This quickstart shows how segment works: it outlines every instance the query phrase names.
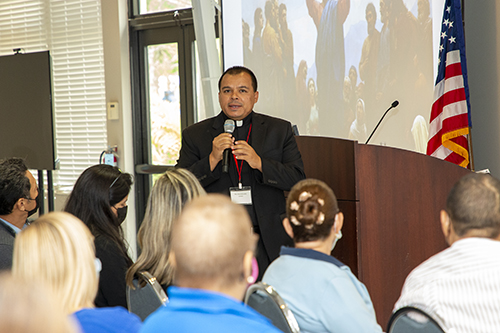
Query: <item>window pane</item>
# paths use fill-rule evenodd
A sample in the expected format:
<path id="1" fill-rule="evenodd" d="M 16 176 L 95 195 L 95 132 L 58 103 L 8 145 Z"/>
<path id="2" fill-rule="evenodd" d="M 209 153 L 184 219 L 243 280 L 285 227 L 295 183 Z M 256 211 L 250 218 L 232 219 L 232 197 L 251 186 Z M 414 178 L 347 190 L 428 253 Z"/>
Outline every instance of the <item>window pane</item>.
<path id="1" fill-rule="evenodd" d="M 171 0 L 167 1 L 163 0 L 140 0 L 139 4 L 139 8 L 140 14 L 144 14 L 151 13 L 166 11 L 176 10 L 190 8 L 193 6 L 191 0 Z"/>
<path id="2" fill-rule="evenodd" d="M 178 43 L 169 43 L 163 44 L 148 46 L 147 50 L 149 63 L 149 92 L 151 128 L 151 148 L 152 164 L 167 165 L 175 165 L 177 160 L 181 142 L 180 99 L 178 64 Z"/>

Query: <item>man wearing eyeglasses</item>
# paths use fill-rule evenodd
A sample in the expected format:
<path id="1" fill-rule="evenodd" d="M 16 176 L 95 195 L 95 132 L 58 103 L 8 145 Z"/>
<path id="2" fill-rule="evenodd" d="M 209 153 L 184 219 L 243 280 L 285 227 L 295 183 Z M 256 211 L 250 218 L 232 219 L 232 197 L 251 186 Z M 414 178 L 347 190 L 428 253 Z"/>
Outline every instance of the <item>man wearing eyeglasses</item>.
<path id="1" fill-rule="evenodd" d="M 0 161 L 0 270 L 10 269 L 12 265 L 12 257 L 14 240 L 16 235 L 25 225 L 27 218 L 37 212 L 38 208 L 38 190 L 36 180 L 28 169 L 23 159 L 17 158 L 11 158 Z"/>

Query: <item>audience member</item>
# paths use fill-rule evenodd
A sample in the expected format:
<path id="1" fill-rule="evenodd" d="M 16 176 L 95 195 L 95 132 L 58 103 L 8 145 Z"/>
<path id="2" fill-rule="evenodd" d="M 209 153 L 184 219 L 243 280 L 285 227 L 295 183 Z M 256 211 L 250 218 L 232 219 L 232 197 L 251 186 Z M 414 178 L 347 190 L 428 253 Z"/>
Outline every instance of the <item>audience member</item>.
<path id="1" fill-rule="evenodd" d="M 450 247 L 428 259 L 412 271 L 405 281 L 401 296 L 397 302 L 394 310 L 409 305 L 420 308 L 429 314 L 441 325 L 445 332 L 497 332 L 500 327 L 500 187 L 500 181 L 489 175 L 477 174 L 469 174 L 458 181 L 451 190 L 448 196 L 445 209 L 440 212 L 441 227 L 446 241 Z"/>
<path id="2" fill-rule="evenodd" d="M 375 312 L 367 289 L 351 272 L 349 268 L 330 255 L 338 239 L 342 237 L 343 214 L 339 211 L 336 198 L 332 190 L 324 182 L 313 179 L 307 179 L 299 182 L 292 188 L 287 199 L 287 217 L 283 222 L 285 229 L 295 242 L 295 248 L 282 248 L 280 257 L 273 262 L 264 274 L 263 281 L 273 286 L 289 307 L 297 320 L 301 332 L 364 332 L 382 332 L 376 321 Z"/>
<path id="3" fill-rule="evenodd" d="M 24 228 L 27 218 L 37 212 L 38 208 L 38 190 L 35 178 L 28 169 L 23 160 L 19 158 L 10 158 L 0 162 L 0 270 L 6 269 L 10 269 L 12 265 L 12 255 L 15 236 Z"/>
<path id="4" fill-rule="evenodd" d="M 67 202 L 64 210 L 74 215 L 84 222 L 95 237 L 96 256 L 102 261 L 102 270 L 100 275 L 99 288 L 95 302 L 97 307 L 114 306 L 120 306 L 127 307 L 125 278 L 127 270 L 133 262 L 127 254 L 127 248 L 121 227 L 127 213 L 127 201 L 132 182 L 131 174 L 121 172 L 118 168 L 103 164 L 90 167 L 83 172 L 76 182 Z"/>
<path id="5" fill-rule="evenodd" d="M 77 320 L 85 333 L 138 332 L 141 325 L 140 319 L 136 316 L 119 307 L 96 309 L 93 302 L 98 288 L 98 281 L 100 262 L 96 260 L 93 243 L 93 237 L 88 228 L 77 218 L 68 213 L 60 212 L 53 212 L 44 215 L 35 221 L 32 225 L 21 232 L 18 236 L 15 243 L 13 261 L 13 276 L 31 281 L 38 281 L 47 286 L 62 306 L 63 311 Z M 31 311 L 26 314 L 31 316 Z"/>
<path id="6" fill-rule="evenodd" d="M 67 317 L 54 295 L 41 285 L 39 279 L 36 281 L 26 281 L 18 277 L 14 278 L 10 273 L 3 272 L 0 276 L 0 332 L 7 333 L 73 333 L 80 332 L 77 328 L 77 323 Z"/>
<path id="7" fill-rule="evenodd" d="M 169 301 L 165 307 L 161 307 L 145 320 L 142 332 L 215 332 L 219 333 L 230 332 L 279 332 L 268 320 L 241 302 L 248 282 L 252 282 L 251 273 L 252 259 L 257 239 L 251 232 L 251 224 L 250 219 L 244 207 L 234 203 L 226 196 L 218 194 L 210 194 L 196 199 L 188 203 L 173 227 L 172 236 L 171 261 L 175 268 L 174 286 L 168 287 Z"/>
<path id="8" fill-rule="evenodd" d="M 186 169 L 176 168 L 167 171 L 157 180 L 149 196 L 145 214 L 143 221 L 137 235 L 137 240 L 141 249 L 141 253 L 137 260 L 130 268 L 127 273 L 127 283 L 129 287 L 134 288 L 133 281 L 139 271 L 146 271 L 153 275 L 165 290 L 172 283 L 173 275 L 173 269 L 169 259 L 171 244 L 171 232 L 173 223 L 178 217 L 185 204 L 195 198 L 206 193 L 194 175 Z"/>

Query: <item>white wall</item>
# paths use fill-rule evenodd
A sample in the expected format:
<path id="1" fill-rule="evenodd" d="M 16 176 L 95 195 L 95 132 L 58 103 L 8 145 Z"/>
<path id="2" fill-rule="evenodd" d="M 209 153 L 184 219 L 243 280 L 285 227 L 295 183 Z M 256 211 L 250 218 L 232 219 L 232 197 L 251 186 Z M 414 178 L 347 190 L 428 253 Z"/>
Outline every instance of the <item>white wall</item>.
<path id="1" fill-rule="evenodd" d="M 465 13 L 464 17 L 465 25 L 467 63 L 469 76 L 470 99 L 471 103 L 473 154 L 476 170 L 488 168 L 495 177 L 500 178 L 500 119 L 499 115 L 500 97 L 499 81 L 500 73 L 500 26 L 500 5 L 494 0 L 466 0 L 464 7 Z"/>
<path id="2" fill-rule="evenodd" d="M 108 146 L 118 145 L 119 167 L 123 172 L 134 173 L 133 149 L 130 72 L 127 0 L 120 0 L 112 1 L 106 0 L 102 2 L 104 57 L 106 102 L 118 102 L 121 111 L 119 120 L 108 120 L 107 128 L 108 134 Z M 125 236 L 130 246 L 131 257 L 135 258 L 137 251 L 136 247 L 135 192 L 132 188 L 128 200 L 128 214 L 123 226 Z"/>

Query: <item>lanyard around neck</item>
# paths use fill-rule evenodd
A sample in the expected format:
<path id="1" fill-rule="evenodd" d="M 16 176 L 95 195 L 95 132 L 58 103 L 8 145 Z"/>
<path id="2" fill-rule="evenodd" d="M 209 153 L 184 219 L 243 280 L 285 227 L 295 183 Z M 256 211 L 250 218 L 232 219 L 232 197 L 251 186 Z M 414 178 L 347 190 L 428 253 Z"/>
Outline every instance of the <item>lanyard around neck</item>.
<path id="1" fill-rule="evenodd" d="M 241 161 L 241 165 L 238 165 L 238 162 L 236 158 L 233 153 L 233 159 L 234 159 L 237 170 L 238 176 L 238 185 L 240 189 L 242 188 L 241 177 L 242 174 L 243 160 Z M 249 130 L 247 136 L 246 142 L 248 143 L 252 127 L 252 124 L 250 124 Z"/>

